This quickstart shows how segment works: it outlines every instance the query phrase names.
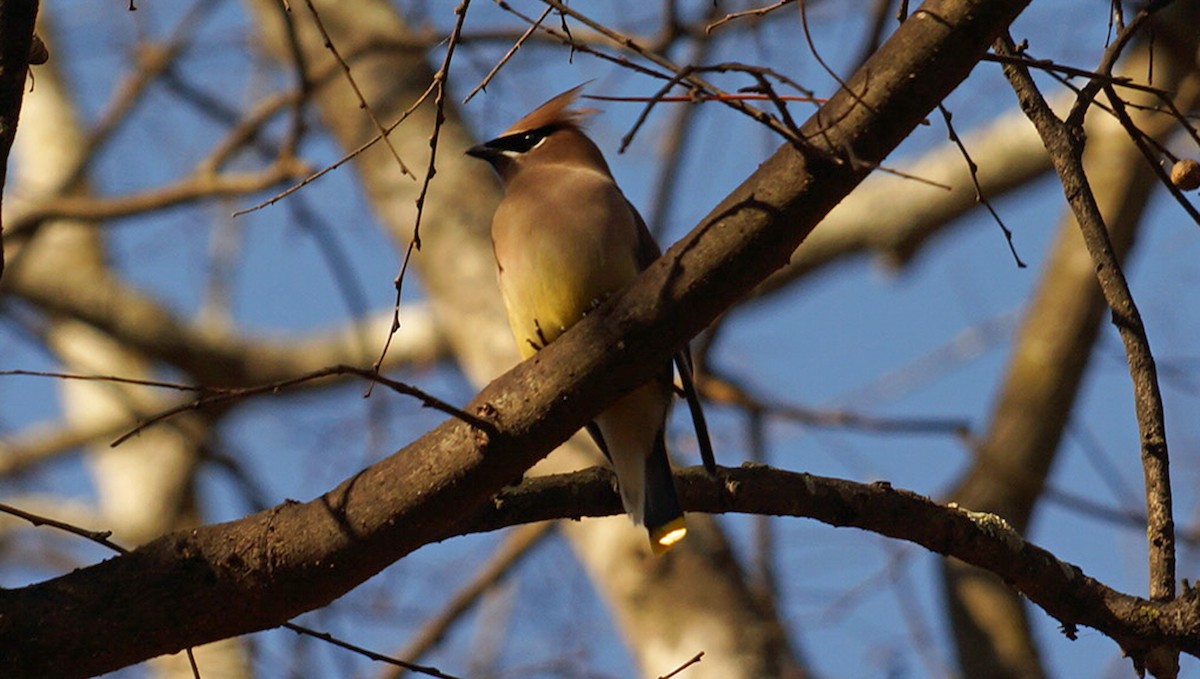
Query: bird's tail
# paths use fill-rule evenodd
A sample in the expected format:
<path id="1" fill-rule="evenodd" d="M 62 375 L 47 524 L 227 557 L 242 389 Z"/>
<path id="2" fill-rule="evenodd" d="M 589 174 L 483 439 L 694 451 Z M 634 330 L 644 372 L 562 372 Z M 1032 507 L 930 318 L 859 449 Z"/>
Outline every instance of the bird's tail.
<path id="1" fill-rule="evenodd" d="M 660 433 L 657 438 L 654 451 L 645 461 L 643 493 L 644 503 L 643 520 L 649 535 L 652 550 L 656 555 L 664 553 L 685 536 L 687 531 L 683 512 L 681 508 L 667 454 L 663 435 Z"/>

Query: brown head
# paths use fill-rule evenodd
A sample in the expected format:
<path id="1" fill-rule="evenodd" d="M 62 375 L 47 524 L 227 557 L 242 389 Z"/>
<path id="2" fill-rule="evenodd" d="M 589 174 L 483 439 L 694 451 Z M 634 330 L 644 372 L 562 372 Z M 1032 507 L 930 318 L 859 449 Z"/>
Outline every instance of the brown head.
<path id="1" fill-rule="evenodd" d="M 584 85 L 579 85 L 554 97 L 516 122 L 499 137 L 471 148 L 465 153 L 489 162 L 506 184 L 523 168 L 535 164 L 567 164 L 591 167 L 606 174 L 611 174 L 601 152 L 582 130 L 581 120 L 596 112 L 592 109 L 580 109 L 570 108 Z"/>

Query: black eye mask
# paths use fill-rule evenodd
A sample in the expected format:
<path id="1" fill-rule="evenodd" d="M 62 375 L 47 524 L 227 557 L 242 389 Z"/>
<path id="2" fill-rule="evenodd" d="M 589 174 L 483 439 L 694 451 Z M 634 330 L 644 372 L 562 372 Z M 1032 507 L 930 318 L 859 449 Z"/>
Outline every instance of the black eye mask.
<path id="1" fill-rule="evenodd" d="M 489 147 L 497 150 L 518 153 L 526 153 L 549 135 L 560 127 L 559 125 L 549 125 L 534 129 L 498 138 L 488 143 Z"/>

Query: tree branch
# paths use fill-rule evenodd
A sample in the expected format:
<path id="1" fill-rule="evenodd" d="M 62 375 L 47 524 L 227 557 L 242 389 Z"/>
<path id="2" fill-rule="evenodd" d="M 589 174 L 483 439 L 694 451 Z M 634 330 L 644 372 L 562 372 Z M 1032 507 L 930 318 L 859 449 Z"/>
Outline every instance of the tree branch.
<path id="1" fill-rule="evenodd" d="M 1027 3 L 1020 0 L 931 0 L 906 21 L 868 63 L 801 130 L 813 142 L 801 148 L 786 144 L 629 288 L 602 305 L 543 351 L 486 387 L 464 410 L 493 423 L 496 433 L 489 437 L 457 420 L 447 421 L 397 453 L 359 473 L 310 503 L 290 502 L 241 520 L 167 535 L 130 554 L 29 588 L 0 592 L 0 610 L 24 612 L 0 620 L 0 657 L 9 658 L 10 676 L 70 676 L 100 672 L 194 644 L 279 625 L 296 614 L 322 606 L 420 546 L 458 534 L 472 508 L 484 507 L 501 488 L 668 360 L 678 347 L 778 267 L 821 219 L 965 77 L 991 43 Z"/>
<path id="2" fill-rule="evenodd" d="M 1058 119 L 1048 107 L 1026 69 L 1014 64 L 1006 64 L 1005 69 L 1023 108 L 1042 136 L 1063 186 L 1066 198 L 1080 226 L 1085 244 L 1095 263 L 1097 277 L 1124 345 L 1134 388 L 1134 401 L 1141 441 L 1141 451 L 1145 478 L 1150 560 L 1150 596 L 1157 600 L 1169 600 L 1175 593 L 1175 545 L 1168 457 L 1163 408 L 1155 364 L 1141 317 L 1133 298 L 1081 162 L 1083 143 L 1082 130 Z M 1013 54 L 1011 38 L 997 43 L 1002 54 Z"/>
<path id="3" fill-rule="evenodd" d="M 33 45 L 33 34 L 38 8 L 38 0 L 0 0 L 0 204 L 6 179 L 9 152 L 16 134 L 30 60 L 30 52 Z M 4 257 L 2 245 L 0 245 L 0 277 L 4 269 Z M 0 222 L 0 237 L 3 233 L 3 226 Z"/>

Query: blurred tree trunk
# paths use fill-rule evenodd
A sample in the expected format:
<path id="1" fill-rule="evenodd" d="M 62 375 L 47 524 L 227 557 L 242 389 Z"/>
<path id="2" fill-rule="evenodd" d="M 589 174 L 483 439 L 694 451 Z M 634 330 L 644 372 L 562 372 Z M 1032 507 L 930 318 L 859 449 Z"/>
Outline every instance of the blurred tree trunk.
<path id="1" fill-rule="evenodd" d="M 87 446 L 86 460 L 92 473 L 99 507 L 90 527 L 112 531 L 114 540 L 131 548 L 169 531 L 201 524 L 191 488 L 199 450 L 207 438 L 208 424 L 200 417 L 184 416 L 165 426 L 152 428 L 112 449 L 104 439 Z M 70 93 L 53 60 L 37 69 L 36 86 L 25 98 L 22 125 L 12 151 L 17 171 L 16 202 L 36 200 L 61 190 L 86 143 Z M 116 275 L 108 266 L 103 232 L 94 224 L 77 220 L 52 220 L 44 223 L 34 237 L 13 252 L 9 275 L 18 289 L 29 278 L 73 276 L 82 284 Z M 45 325 L 45 343 L 68 372 L 90 375 L 115 375 L 136 379 L 154 379 L 149 360 L 84 321 L 56 315 Z M 153 388 L 109 382 L 64 380 L 58 382 L 66 426 L 81 429 L 117 418 L 131 423 L 165 408 L 167 403 Z M 209 674 L 234 679 L 251 675 L 241 639 L 228 639 L 195 649 L 197 661 Z M 152 660 L 153 671 L 161 677 L 193 677 L 187 658 L 182 653 Z M 52 35 L 43 14 L 38 31 L 52 43 Z M 64 189 L 79 196 L 88 190 L 83 182 Z"/>
<path id="2" fill-rule="evenodd" d="M 564 532 L 611 607 L 645 676 L 663 675 L 702 650 L 705 660 L 688 670 L 688 677 L 804 677 L 779 620 L 754 603 L 715 521 L 695 515 L 689 538 L 667 558 L 655 559 L 648 554 L 643 530 L 634 529 L 625 517 L 567 523 Z M 475 142 L 450 103 L 446 105 L 447 122 L 441 129 L 436 179 L 430 187 L 421 232 L 423 248 L 413 256 L 433 307 L 466 375 L 480 386 L 517 362 L 515 347 L 500 305 L 489 233 L 491 215 L 499 198 L 499 185 L 487 165 L 462 155 Z M 434 78 L 425 51 L 376 53 L 352 62 L 353 76 L 378 117 L 387 125 L 416 100 Z M 401 250 L 411 238 L 418 184 L 403 176 L 386 147 L 380 144 L 358 157 L 356 167 L 378 215 Z M 316 3 L 324 24 L 342 55 L 371 40 L 402 41 L 407 31 L 402 19 L 387 2 L 324 3 Z M 314 93 L 325 124 L 347 151 L 369 139 L 376 131 L 343 77 Z M 420 177 L 427 165 L 434 110 L 431 98 L 390 137 L 404 161 Z M 251 1 L 269 53 L 285 67 L 291 63 L 280 11 L 272 0 Z M 598 463 L 598 454 L 578 436 L 537 467 L 535 473 L 567 470 Z M 291 13 L 310 72 L 328 65 L 331 58 L 303 7 Z"/>
<path id="3" fill-rule="evenodd" d="M 1044 268 L 1043 276 L 1018 333 L 1006 375 L 997 396 L 988 429 L 975 451 L 975 461 L 948 498 L 968 509 L 1001 515 L 1018 531 L 1025 535 L 1059 448 L 1107 307 L 1095 277 L 1095 266 L 1084 245 L 1078 226 L 1069 211 L 1060 224 L 1058 237 Z M 943 583 L 962 676 L 989 679 L 1013 678 L 1036 679 L 1046 676 L 1022 599 L 995 576 L 952 559 L 942 561 Z M 1127 133 L 1111 115 L 1094 106 L 1089 113 L 1084 161 L 1118 256 L 1124 258 L 1132 247 L 1148 198 L 1158 181 Z M 1154 84 L 1191 100 L 1178 102 L 1182 110 L 1190 110 L 1198 89 L 1195 56 L 1200 32 L 1170 28 L 1198 25 L 1200 9 L 1195 3 L 1179 3 L 1158 18 L 1153 55 Z M 1176 121 L 1167 116 L 1142 110 L 1129 109 L 1141 130 L 1162 141 L 1176 129 Z M 1150 64 L 1150 52 L 1144 40 L 1125 57 L 1123 71 L 1143 78 Z M 1159 103 L 1148 96 L 1124 90 L 1132 101 L 1155 107 Z"/>

